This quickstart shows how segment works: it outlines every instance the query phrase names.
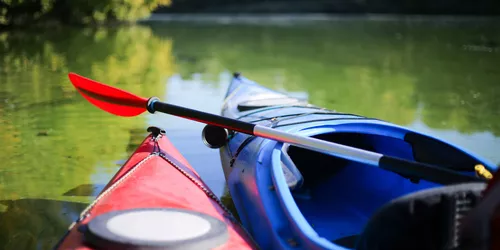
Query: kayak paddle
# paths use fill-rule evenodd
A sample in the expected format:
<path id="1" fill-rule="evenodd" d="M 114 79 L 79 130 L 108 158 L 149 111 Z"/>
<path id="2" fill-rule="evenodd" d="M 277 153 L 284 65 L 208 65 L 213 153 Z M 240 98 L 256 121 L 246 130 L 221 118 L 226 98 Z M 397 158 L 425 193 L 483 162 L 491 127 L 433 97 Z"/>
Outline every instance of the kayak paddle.
<path id="1" fill-rule="evenodd" d="M 472 175 L 465 175 L 452 170 L 435 166 L 428 164 L 410 161 L 348 146 L 318 139 L 289 133 L 260 125 L 251 123 L 186 108 L 162 102 L 156 97 L 147 98 L 140 97 L 120 89 L 106 85 L 73 73 L 69 73 L 69 79 L 83 97 L 96 106 L 114 115 L 130 117 L 138 115 L 146 111 L 152 113 L 156 111 L 224 128 L 243 133 L 286 143 L 353 161 L 367 164 L 408 176 L 443 184 L 449 184 L 476 181 L 486 182 L 486 180 Z"/>

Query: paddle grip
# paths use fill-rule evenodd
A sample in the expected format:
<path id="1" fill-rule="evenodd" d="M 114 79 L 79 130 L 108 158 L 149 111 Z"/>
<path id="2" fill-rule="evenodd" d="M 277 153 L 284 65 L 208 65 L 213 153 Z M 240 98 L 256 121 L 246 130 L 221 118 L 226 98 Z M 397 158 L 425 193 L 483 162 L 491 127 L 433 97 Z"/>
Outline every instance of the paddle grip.
<path id="1" fill-rule="evenodd" d="M 385 156 L 382 156 L 379 161 L 379 167 L 383 169 L 395 172 L 399 174 L 422 179 L 446 185 L 449 184 L 454 184 L 468 182 L 482 182 L 486 181 L 474 176 L 461 174 L 452 170 L 434 166 L 429 164 L 410 161 L 403 159 Z"/>
<path id="2" fill-rule="evenodd" d="M 221 116 L 203 112 L 170 104 L 159 101 L 155 99 L 151 99 L 148 103 L 148 110 L 151 114 L 157 111 L 180 117 L 212 125 L 221 127 L 232 130 L 251 135 L 254 135 L 254 129 L 255 125 L 253 124 Z"/>

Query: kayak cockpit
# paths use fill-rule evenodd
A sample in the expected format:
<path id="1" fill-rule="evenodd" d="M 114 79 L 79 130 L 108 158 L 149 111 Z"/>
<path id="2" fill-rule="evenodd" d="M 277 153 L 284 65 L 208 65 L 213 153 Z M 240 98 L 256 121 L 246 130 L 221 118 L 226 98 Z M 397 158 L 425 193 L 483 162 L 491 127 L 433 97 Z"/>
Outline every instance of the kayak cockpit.
<path id="1" fill-rule="evenodd" d="M 280 180 L 285 183 L 278 192 L 281 200 L 288 206 L 286 212 L 295 214 L 289 215 L 299 228 L 313 230 L 322 238 L 337 245 L 352 249 L 356 245 L 356 240 L 373 214 L 383 205 L 398 197 L 421 190 L 442 185 L 422 180 L 412 179 L 402 175 L 372 166 L 313 151 L 291 145 L 285 144 L 279 150 L 279 167 L 277 161 L 273 161 L 274 176 L 275 186 Z M 397 129 L 393 128 L 382 133 L 374 133 L 374 128 L 381 128 L 375 125 L 364 133 L 359 128 L 355 132 L 339 129 L 334 132 L 322 133 L 311 136 L 316 138 L 405 159 L 433 164 L 474 174 L 474 166 L 479 162 L 472 155 L 438 140 L 411 132 L 403 133 Z"/>

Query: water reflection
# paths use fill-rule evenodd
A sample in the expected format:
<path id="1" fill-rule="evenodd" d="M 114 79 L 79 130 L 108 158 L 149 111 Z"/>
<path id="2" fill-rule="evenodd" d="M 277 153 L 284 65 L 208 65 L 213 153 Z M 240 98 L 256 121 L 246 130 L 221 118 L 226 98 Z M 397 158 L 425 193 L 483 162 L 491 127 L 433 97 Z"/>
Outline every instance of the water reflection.
<path id="1" fill-rule="evenodd" d="M 148 27 L 123 27 L 111 29 L 83 30 L 69 29 L 28 33 L 19 32 L 3 33 L 0 37 L 0 150 L 0 199 L 4 200 L 1 212 L 0 249 L 49 249 L 66 230 L 83 208 L 83 204 L 90 202 L 117 169 L 115 162 L 128 157 L 130 148 L 136 145 L 139 137 L 146 133 L 147 125 L 143 117 L 125 119 L 108 114 L 89 104 L 75 90 L 67 78 L 67 73 L 71 71 L 112 84 L 142 95 L 150 95 L 164 88 L 163 77 L 171 75 L 174 69 L 171 52 L 172 45 L 170 40 L 154 37 Z M 136 132 L 142 129 L 143 133 Z"/>
<path id="2" fill-rule="evenodd" d="M 87 207 L 85 203 L 43 199 L 22 199 L 18 200 L 0 200 L 0 207 L 5 206 L 4 211 L 0 210 L 0 240 L 2 249 L 51 249 L 58 241 L 60 237 L 67 229 L 69 225 L 67 221 L 72 221 L 77 219 L 81 211 Z"/>
<path id="3" fill-rule="evenodd" d="M 13 32 L 0 34 L 0 167 L 0 199 L 5 201 L 0 206 L 0 249 L 22 249 L 45 248 L 61 236 L 74 218 L 83 208 L 80 204 L 90 202 L 123 162 L 143 139 L 148 125 L 156 125 L 165 129 L 173 142 L 220 197 L 224 195 L 224 182 L 217 151 L 206 148 L 201 141 L 200 135 L 203 124 L 163 114 L 148 114 L 133 118 L 116 117 L 99 110 L 83 100 L 68 81 L 67 73 L 72 71 L 127 90 L 142 96 L 158 96 L 168 102 L 218 114 L 232 71 L 239 71 L 248 77 L 272 88 L 301 94 L 314 104 L 332 109 L 379 118 L 418 129 L 457 143 L 496 162 L 500 162 L 500 127 L 498 118 L 500 110 L 500 79 L 498 42 L 500 37 L 495 24 L 470 22 L 452 23 L 408 23 L 385 21 L 339 20 L 330 22 L 293 26 L 215 24 L 153 23 L 143 26 L 90 29 L 66 29 L 33 33 Z"/>
<path id="4" fill-rule="evenodd" d="M 195 72 L 213 75 L 224 70 L 239 71 L 248 77 L 274 89 L 284 88 L 288 91 L 304 91 L 308 93 L 310 102 L 327 108 L 379 118 L 411 127 L 419 121 L 428 126 L 427 132 L 439 136 L 442 130 L 456 131 L 453 141 L 470 150 L 486 156 L 496 163 L 500 163 L 500 156 L 495 153 L 500 146 L 495 140 L 500 134 L 500 100 L 496 97 L 500 92 L 500 71 L 497 66 L 500 62 L 500 53 L 497 49 L 500 39 L 496 24 L 491 22 L 406 22 L 386 21 L 341 20 L 310 25 L 292 27 L 273 26 L 190 24 L 167 24 L 153 21 L 150 25 L 158 36 L 173 39 L 174 55 L 184 58 L 197 58 L 180 62 L 181 75 L 189 75 Z M 489 133 L 489 137 L 479 137 L 475 143 L 466 142 L 457 137 L 467 137 L 470 133 Z M 491 51 L 464 50 L 464 45 L 491 47 Z M 475 148 L 477 143 L 485 145 L 496 145 L 485 152 L 483 148 Z"/>
<path id="5" fill-rule="evenodd" d="M 103 190 L 106 185 L 107 184 L 100 184 L 96 183 L 94 184 L 82 184 L 71 189 L 67 191 L 62 194 L 64 196 L 73 196 L 71 197 L 78 196 L 90 196 L 95 197 Z"/>
<path id="6" fill-rule="evenodd" d="M 225 180 L 222 170 L 218 151 L 207 147 L 203 143 L 201 139 L 201 132 L 205 124 L 174 116 L 159 113 L 147 116 L 149 124 L 163 128 L 167 135 L 174 145 L 183 155 L 189 162 L 213 192 L 219 197 L 223 194 L 225 186 Z M 229 72 L 222 72 L 218 75 L 204 74 L 195 74 L 185 79 L 181 75 L 177 74 L 167 79 L 166 84 L 167 87 L 165 93 L 159 93 L 156 95 L 166 102 L 176 105 L 209 113 L 216 114 L 220 114 L 220 107 L 232 74 Z"/>

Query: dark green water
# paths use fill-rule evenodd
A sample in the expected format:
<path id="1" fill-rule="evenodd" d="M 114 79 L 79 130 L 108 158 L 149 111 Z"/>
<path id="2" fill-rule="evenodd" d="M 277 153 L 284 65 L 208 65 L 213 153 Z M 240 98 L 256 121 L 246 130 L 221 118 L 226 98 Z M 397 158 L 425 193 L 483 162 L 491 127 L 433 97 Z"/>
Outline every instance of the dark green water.
<path id="1" fill-rule="evenodd" d="M 200 137 L 202 124 L 160 114 L 129 118 L 115 117 L 91 106 L 76 93 L 67 77 L 67 72 L 75 72 L 144 96 L 158 96 L 166 101 L 217 114 L 232 71 L 236 71 L 271 88 L 307 95 L 312 103 L 329 108 L 387 120 L 450 140 L 498 164 L 500 160 L 500 34 L 497 24 L 486 22 L 415 22 L 344 20 L 334 22 L 296 25 L 272 25 L 152 23 L 139 26 L 92 29 L 58 29 L 27 32 L 13 31 L 0 34 L 0 186 L 0 249 L 46 249 L 52 247 L 69 225 L 142 140 L 148 125 L 158 125 L 166 129 L 173 142 L 220 197 L 224 191 L 224 180 L 219 164 L 218 153 L 203 146 Z"/>

